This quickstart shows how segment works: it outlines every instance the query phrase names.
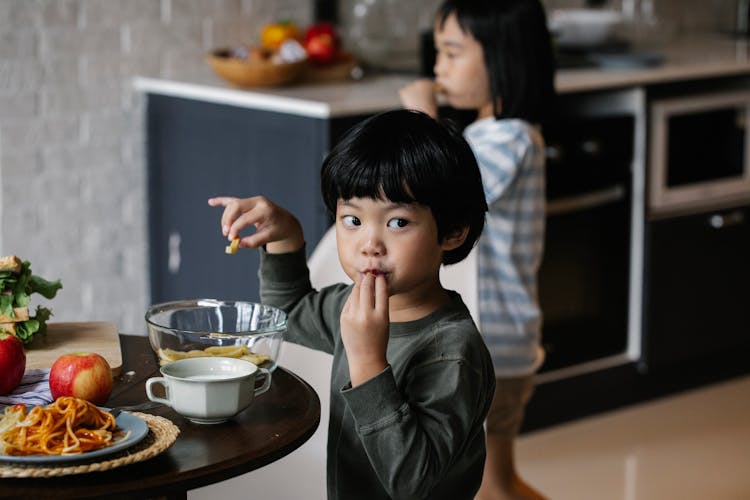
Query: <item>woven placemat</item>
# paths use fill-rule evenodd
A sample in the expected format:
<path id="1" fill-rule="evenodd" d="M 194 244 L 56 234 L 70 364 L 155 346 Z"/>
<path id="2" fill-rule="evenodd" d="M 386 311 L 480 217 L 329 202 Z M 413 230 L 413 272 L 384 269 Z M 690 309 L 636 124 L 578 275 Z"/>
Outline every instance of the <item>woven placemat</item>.
<path id="1" fill-rule="evenodd" d="M 43 465 L 25 464 L 0 465 L 0 478 L 37 478 L 62 476 L 109 470 L 149 459 L 163 452 L 173 444 L 179 433 L 179 428 L 168 419 L 161 417 L 143 413 L 131 412 L 132 414 L 141 418 L 148 424 L 149 432 L 145 438 L 133 446 L 108 457 L 106 460 L 72 465 L 55 465 L 47 464 Z"/>

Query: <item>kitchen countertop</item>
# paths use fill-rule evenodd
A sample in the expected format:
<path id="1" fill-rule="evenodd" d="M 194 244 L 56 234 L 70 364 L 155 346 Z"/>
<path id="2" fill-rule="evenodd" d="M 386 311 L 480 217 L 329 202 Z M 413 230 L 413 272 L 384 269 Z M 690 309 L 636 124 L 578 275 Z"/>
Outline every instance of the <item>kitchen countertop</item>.
<path id="1" fill-rule="evenodd" d="M 137 90 L 147 93 L 164 95 L 318 118 L 324 118 L 372 113 L 401 106 L 398 99 L 398 89 L 415 79 L 417 75 L 399 74 L 384 74 L 367 76 L 359 81 L 344 81 L 325 83 L 298 84 L 286 87 L 262 89 L 238 89 L 226 83 L 214 74 L 204 62 L 200 60 L 201 68 L 189 68 L 190 77 L 177 79 L 136 78 L 134 84 Z M 663 56 L 663 62 L 657 66 L 631 69 L 607 69 L 591 68 L 558 70 L 556 78 L 556 87 L 559 93 L 575 93 L 674 82 L 685 80 L 750 74 L 750 41 L 733 39 L 718 34 L 677 40 L 658 49 Z"/>

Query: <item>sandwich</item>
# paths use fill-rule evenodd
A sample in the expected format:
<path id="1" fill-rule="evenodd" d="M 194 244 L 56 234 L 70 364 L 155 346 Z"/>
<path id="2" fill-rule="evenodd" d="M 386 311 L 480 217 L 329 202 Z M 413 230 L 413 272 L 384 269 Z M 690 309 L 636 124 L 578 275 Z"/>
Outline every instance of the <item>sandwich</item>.
<path id="1" fill-rule="evenodd" d="M 44 335 L 46 331 L 46 323 L 53 313 L 46 307 L 38 306 L 32 315 L 29 308 L 31 294 L 37 293 L 48 299 L 54 298 L 58 290 L 62 288 L 61 280 L 49 281 L 32 274 L 29 261 L 23 261 L 15 256 L 0 257 L 0 330 L 18 337 L 23 343 L 28 344 L 35 335 Z"/>

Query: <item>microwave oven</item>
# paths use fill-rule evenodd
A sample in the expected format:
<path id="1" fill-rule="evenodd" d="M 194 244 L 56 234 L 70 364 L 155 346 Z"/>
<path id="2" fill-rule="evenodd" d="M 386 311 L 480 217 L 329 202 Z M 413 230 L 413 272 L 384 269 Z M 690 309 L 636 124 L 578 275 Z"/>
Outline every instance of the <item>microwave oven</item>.
<path id="1" fill-rule="evenodd" d="M 750 200 L 750 129 L 746 124 L 750 111 L 750 91 L 728 89 L 714 93 L 687 94 L 656 99 L 650 103 L 650 146 L 648 190 L 648 215 L 656 217 L 694 213 L 736 205 Z"/>

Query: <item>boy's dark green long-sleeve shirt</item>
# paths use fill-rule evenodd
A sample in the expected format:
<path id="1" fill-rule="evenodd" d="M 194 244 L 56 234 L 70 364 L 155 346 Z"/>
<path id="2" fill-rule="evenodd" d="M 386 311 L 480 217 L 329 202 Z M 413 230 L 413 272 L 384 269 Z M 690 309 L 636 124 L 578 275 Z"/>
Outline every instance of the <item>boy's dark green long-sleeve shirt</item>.
<path id="1" fill-rule="evenodd" d="M 355 388 L 351 387 L 346 355 L 340 335 L 340 317 L 343 306 L 351 291 L 352 285 L 335 285 L 318 291 L 312 290 L 304 254 L 303 250 L 294 253 L 274 255 L 261 251 L 261 302 L 283 308 L 289 315 L 286 339 L 333 355 L 330 395 L 330 417 L 327 451 L 328 499 L 472 499 L 481 482 L 485 453 L 483 423 L 493 396 L 495 380 L 493 365 L 485 345 L 459 295 L 452 292 L 450 304 L 416 321 L 391 324 L 387 353 L 388 366 L 382 373 Z"/>

